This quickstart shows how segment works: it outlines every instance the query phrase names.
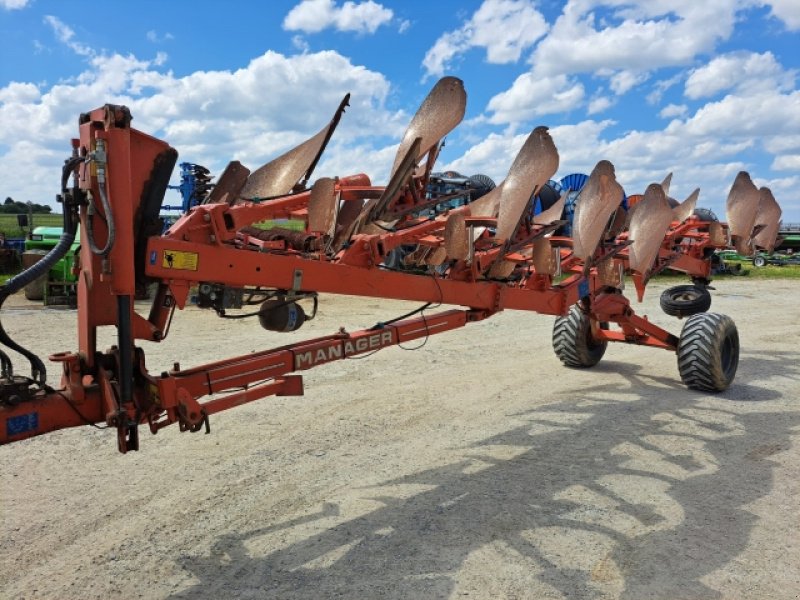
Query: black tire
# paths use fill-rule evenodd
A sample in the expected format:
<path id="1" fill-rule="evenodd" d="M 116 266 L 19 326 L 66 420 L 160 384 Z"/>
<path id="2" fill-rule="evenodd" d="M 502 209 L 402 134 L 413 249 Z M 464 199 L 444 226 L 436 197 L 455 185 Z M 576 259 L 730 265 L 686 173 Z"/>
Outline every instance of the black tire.
<path id="1" fill-rule="evenodd" d="M 765 258 L 762 256 L 756 256 L 753 260 L 753 265 L 757 267 L 762 267 L 766 266 L 767 262 Z"/>
<path id="2" fill-rule="evenodd" d="M 666 314 L 680 318 L 708 311 L 711 305 L 711 294 L 706 288 L 693 285 L 680 285 L 669 288 L 662 293 L 660 299 L 660 305 L 662 309 Z"/>
<path id="3" fill-rule="evenodd" d="M 720 392 L 728 388 L 735 376 L 739 358 L 739 340 L 737 328 L 729 316 L 713 313 L 701 313 L 690 317 L 683 326 L 677 350 L 678 366 L 682 382 L 692 389 L 710 392 Z"/>
<path id="4" fill-rule="evenodd" d="M 589 316 L 577 305 L 573 305 L 566 316 L 556 318 L 553 331 L 553 347 L 556 355 L 565 366 L 572 368 L 587 368 L 596 365 L 601 359 L 606 351 L 607 341 L 598 342 L 593 339 L 591 332 L 591 322 Z"/>

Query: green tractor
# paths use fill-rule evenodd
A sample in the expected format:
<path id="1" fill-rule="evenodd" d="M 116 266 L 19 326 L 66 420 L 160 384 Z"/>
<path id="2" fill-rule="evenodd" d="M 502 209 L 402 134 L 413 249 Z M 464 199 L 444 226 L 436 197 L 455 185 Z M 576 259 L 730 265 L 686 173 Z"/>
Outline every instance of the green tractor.
<path id="1" fill-rule="evenodd" d="M 77 297 L 76 278 L 73 269 L 80 244 L 79 231 L 70 251 L 50 269 L 47 275 L 39 278 L 25 287 L 24 292 L 27 299 L 36 301 L 43 300 L 46 305 L 64 305 L 75 306 Z M 22 256 L 23 267 L 26 268 L 40 260 L 58 243 L 62 233 L 62 227 L 39 226 L 33 230 L 25 241 L 25 250 Z"/>

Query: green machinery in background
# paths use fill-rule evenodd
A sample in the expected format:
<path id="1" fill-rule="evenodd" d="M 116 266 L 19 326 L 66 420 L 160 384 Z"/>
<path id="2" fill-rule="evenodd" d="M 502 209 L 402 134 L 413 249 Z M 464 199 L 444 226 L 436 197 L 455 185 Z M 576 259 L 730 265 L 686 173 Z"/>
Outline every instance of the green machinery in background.
<path id="1" fill-rule="evenodd" d="M 27 299 L 32 300 L 43 300 L 46 305 L 66 305 L 75 306 L 77 298 L 76 284 L 77 280 L 73 270 L 80 244 L 79 231 L 70 251 L 50 269 L 47 275 L 36 280 L 25 287 L 24 292 Z M 22 255 L 22 262 L 24 269 L 37 262 L 57 244 L 62 234 L 62 227 L 55 227 L 39 226 L 34 229 L 25 241 L 25 249 Z"/>

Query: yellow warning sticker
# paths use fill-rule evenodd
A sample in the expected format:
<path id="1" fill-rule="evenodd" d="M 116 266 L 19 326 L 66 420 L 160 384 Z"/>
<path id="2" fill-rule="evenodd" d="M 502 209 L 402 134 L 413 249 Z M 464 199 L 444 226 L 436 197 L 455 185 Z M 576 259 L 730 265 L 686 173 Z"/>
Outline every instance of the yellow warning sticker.
<path id="1" fill-rule="evenodd" d="M 162 266 L 163 268 L 196 271 L 198 270 L 198 253 L 172 250 L 165 250 L 163 255 Z"/>
<path id="2" fill-rule="evenodd" d="M 160 399 L 159 390 L 157 385 L 151 383 L 149 386 L 150 395 L 153 402 L 160 405 Z"/>

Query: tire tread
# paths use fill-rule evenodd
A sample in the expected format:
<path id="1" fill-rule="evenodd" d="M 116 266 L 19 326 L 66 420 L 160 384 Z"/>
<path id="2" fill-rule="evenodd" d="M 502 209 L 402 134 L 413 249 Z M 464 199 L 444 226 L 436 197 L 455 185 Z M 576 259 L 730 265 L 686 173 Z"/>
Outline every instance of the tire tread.
<path id="1" fill-rule="evenodd" d="M 691 389 L 710 392 L 719 392 L 727 388 L 732 381 L 736 371 L 739 350 L 738 335 L 734 322 L 725 315 L 713 313 L 700 313 L 690 317 L 683 326 L 677 350 L 678 366 L 682 381 Z M 726 374 L 723 364 L 722 350 L 726 339 L 731 339 L 735 353 L 732 359 L 732 365 Z"/>

